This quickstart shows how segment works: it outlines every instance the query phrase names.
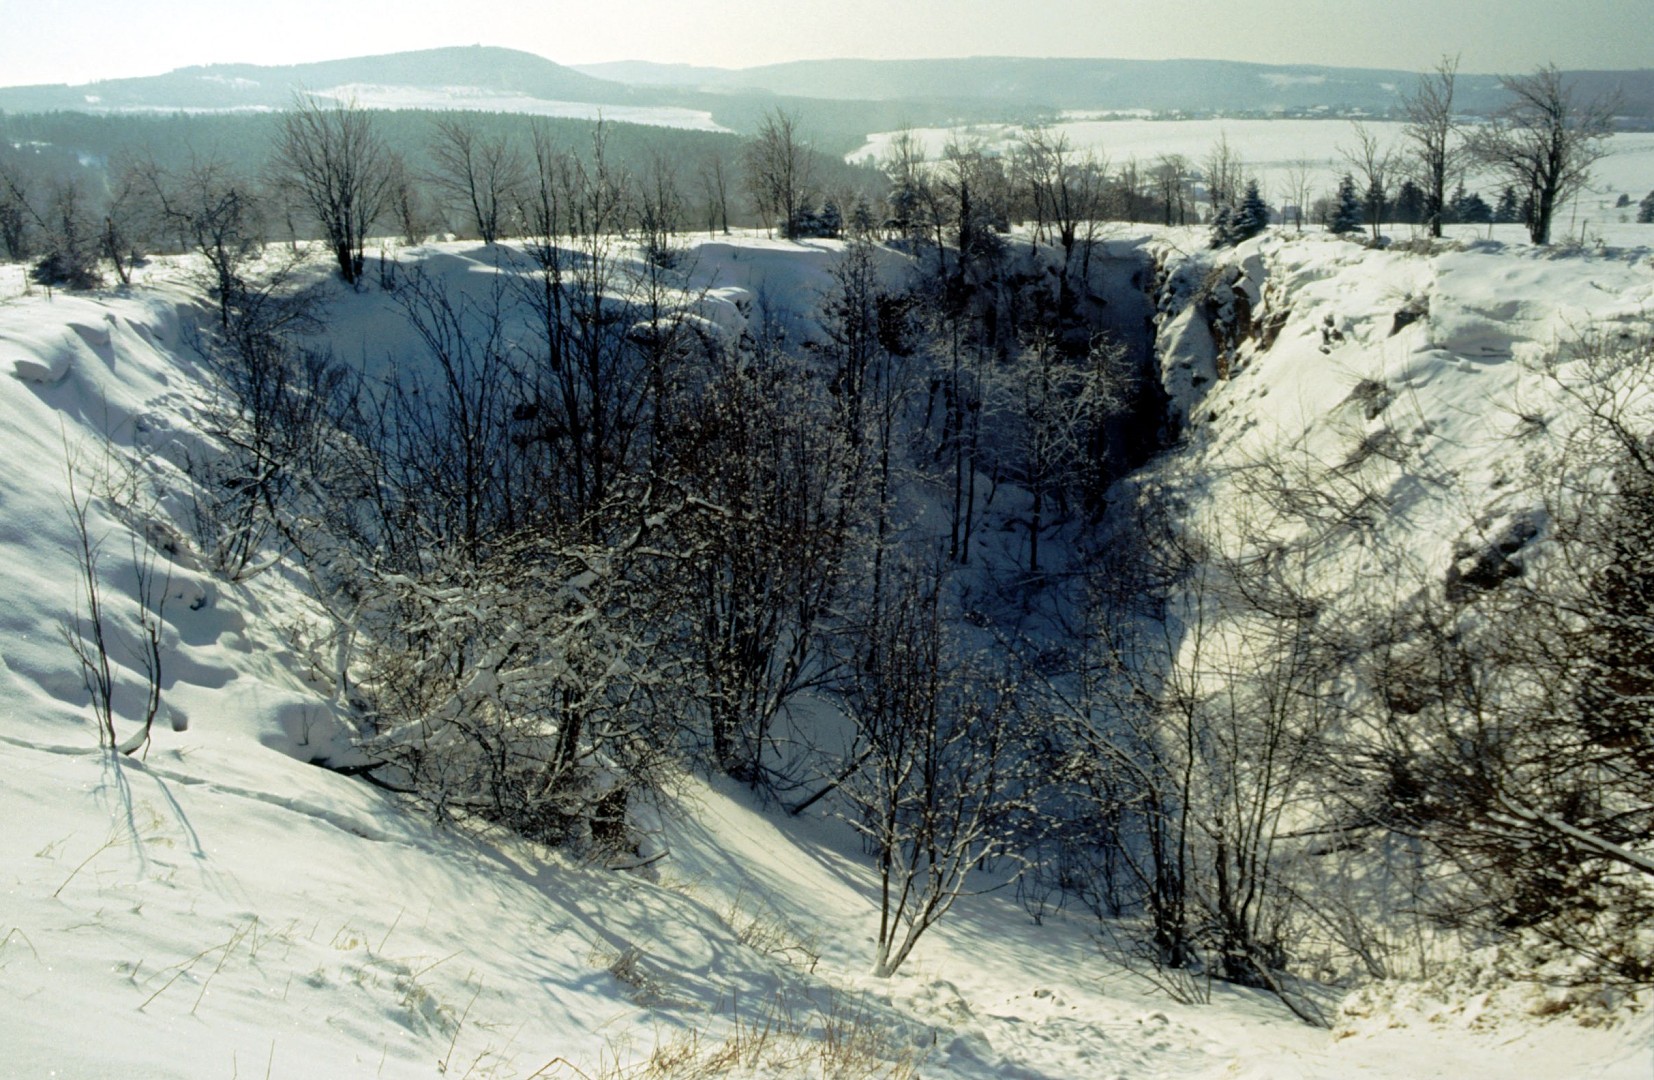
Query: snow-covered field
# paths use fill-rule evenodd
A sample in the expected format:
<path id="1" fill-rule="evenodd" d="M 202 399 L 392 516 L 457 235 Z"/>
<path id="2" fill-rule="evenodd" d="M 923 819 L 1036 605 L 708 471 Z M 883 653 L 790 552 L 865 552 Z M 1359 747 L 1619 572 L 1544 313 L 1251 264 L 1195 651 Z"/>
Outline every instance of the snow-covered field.
<path id="1" fill-rule="evenodd" d="M 1247 119 L 1153 120 L 1140 117 L 1109 120 L 1070 120 L 1051 125 L 1051 133 L 1065 136 L 1077 152 L 1094 151 L 1117 168 L 1132 157 L 1147 172 L 1161 155 L 1183 154 L 1197 169 L 1216 141 L 1225 137 L 1273 202 L 1290 172 L 1302 167 L 1311 170 L 1311 190 L 1322 194 L 1334 188 L 1340 175 L 1350 169 L 1340 151 L 1357 145 L 1350 120 Z M 1610 154 L 1593 168 L 1592 194 L 1583 203 L 1596 218 L 1605 200 L 1609 207 L 1621 192 L 1630 194 L 1633 205 L 1654 188 L 1654 133 L 1623 133 L 1609 140 Z M 984 139 L 989 147 L 1003 150 L 1019 139 L 1022 129 L 1009 125 L 985 125 L 966 129 L 924 128 L 912 131 L 931 159 L 939 158 L 950 140 L 961 134 Z M 867 144 L 846 156 L 849 161 L 882 160 L 898 132 L 871 135 Z M 1366 125 L 1384 147 L 1404 148 L 1402 123 L 1370 120 Z M 1491 205 L 1496 187 L 1490 179 L 1471 176 L 1467 182 L 1471 190 L 1480 189 Z M 1602 219 L 1614 221 L 1622 210 Z"/>
<path id="2" fill-rule="evenodd" d="M 362 107 L 377 109 L 416 110 L 459 110 L 510 113 L 565 119 L 599 120 L 669 128 L 725 133 L 731 130 L 716 123 L 709 112 L 676 106 L 635 106 L 549 100 L 521 94 L 507 94 L 474 87 L 432 88 L 358 83 L 332 87 L 315 92 L 315 96 L 343 101 L 353 100 Z"/>
<path id="3" fill-rule="evenodd" d="M 291 643 L 310 615 L 301 582 L 277 569 L 237 585 L 203 571 L 180 539 L 165 566 L 163 721 L 141 759 L 100 752 L 79 669 L 63 635 L 78 598 L 68 475 L 90 503 L 112 626 L 119 735 L 131 734 L 143 679 L 127 640 L 136 612 L 133 554 L 149 538 L 182 533 L 187 485 L 177 463 L 201 445 L 203 376 L 188 344 L 191 324 L 208 317 L 178 271 L 159 263 L 138 287 L 79 296 L 24 289 L 18 267 L 0 268 L 0 724 L 0 1074 L 21 1077 L 601 1077 L 657 1056 L 724 1063 L 699 1075 L 1023 1078 L 1646 1078 L 1654 1068 L 1654 1028 L 1640 1011 L 1560 1010 L 1544 991 L 1463 971 L 1452 995 L 1410 985 L 1358 995 L 1330 1034 L 1300 1025 L 1268 997 L 1217 988 L 1210 1006 L 1177 1005 L 1111 960 L 1088 917 L 1055 911 L 1038 925 L 1004 892 L 964 898 L 892 980 L 868 978 L 877 908 L 873 873 L 852 834 L 828 817 L 795 820 L 764 811 L 741 788 L 682 776 L 650 840 L 665 855 L 644 874 L 611 871 L 495 833 L 441 831 L 376 789 L 306 762 L 336 752 L 341 725 L 307 681 Z M 1260 238 L 1235 253 L 1250 277 L 1292 309 L 1274 349 L 1242 357 L 1232 379 L 1175 388 L 1198 433 L 1186 451 L 1216 463 L 1288 444 L 1336 461 L 1356 422 L 1339 405 L 1364 378 L 1397 386 L 1416 458 L 1459 486 L 1408 519 L 1422 543 L 1447 547 L 1464 517 L 1521 493 L 1503 430 L 1509 402 L 1534 390 L 1529 361 L 1584 323 L 1644 324 L 1654 315 L 1654 262 L 1643 229 L 1608 235 L 1609 248 L 1546 252 L 1486 241 L 1439 254 L 1376 253 L 1322 236 Z M 695 282 L 716 286 L 714 319 L 738 318 L 737 302 L 759 293 L 810 309 L 838 246 L 746 238 L 698 245 Z M 354 356 L 397 332 L 373 289 L 332 300 L 338 352 Z M 495 272 L 486 250 L 454 243 L 402 254 L 455 281 Z M 1194 250 L 1203 231 L 1117 235 L 1110 244 Z M 1429 296 L 1431 317 L 1391 337 L 1394 309 L 1409 295 Z M 1329 319 L 1343 342 L 1322 351 Z"/>
<path id="4" fill-rule="evenodd" d="M 709 112 L 677 106 L 640 106 L 552 100 L 465 86 L 438 88 L 357 83 L 336 86 L 312 92 L 314 97 L 331 102 L 351 102 L 368 109 L 496 112 L 553 118 L 595 121 L 601 119 L 613 122 L 676 129 L 726 133 L 732 130 L 717 123 Z M 103 106 L 98 95 L 86 95 L 86 105 L 91 111 L 114 114 L 156 114 L 262 113 L 279 111 L 269 106 L 235 106 L 222 108 L 159 106 Z"/>

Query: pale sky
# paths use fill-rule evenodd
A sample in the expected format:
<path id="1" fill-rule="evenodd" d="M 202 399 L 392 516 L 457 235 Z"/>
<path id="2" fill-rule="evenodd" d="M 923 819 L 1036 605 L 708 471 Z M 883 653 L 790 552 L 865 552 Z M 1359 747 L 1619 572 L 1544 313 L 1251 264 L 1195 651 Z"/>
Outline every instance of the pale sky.
<path id="1" fill-rule="evenodd" d="M 1549 61 L 1563 68 L 1654 67 L 1654 0 L 396 0 L 8 0 L 0 0 L 0 86 L 159 74 L 181 66 L 215 62 L 290 63 L 448 45 L 483 44 L 522 48 L 563 64 L 632 59 L 739 67 L 799 59 L 843 57 L 900 58 L 994 55 L 1153 58 L 1189 57 L 1423 70 L 1447 53 L 1460 53 L 1462 72 L 1522 72 Z"/>

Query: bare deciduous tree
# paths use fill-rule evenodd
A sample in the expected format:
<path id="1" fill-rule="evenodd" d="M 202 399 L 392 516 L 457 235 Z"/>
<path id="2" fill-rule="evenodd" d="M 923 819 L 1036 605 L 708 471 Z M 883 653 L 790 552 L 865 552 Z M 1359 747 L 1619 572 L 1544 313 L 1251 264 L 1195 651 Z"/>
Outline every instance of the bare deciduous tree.
<path id="1" fill-rule="evenodd" d="M 1341 149 L 1342 156 L 1356 171 L 1363 182 L 1362 203 L 1375 242 L 1380 239 L 1382 226 L 1388 205 L 1390 176 L 1394 159 L 1393 150 L 1381 146 L 1377 134 L 1359 121 L 1353 124 L 1355 146 Z"/>
<path id="2" fill-rule="evenodd" d="M 1458 61 L 1456 57 L 1443 57 L 1433 73 L 1421 75 L 1416 90 L 1402 100 L 1402 108 L 1406 123 L 1402 133 L 1411 145 L 1409 156 L 1413 178 L 1423 192 L 1425 222 L 1432 237 L 1441 237 L 1448 182 L 1461 164 L 1464 149 L 1456 143 L 1453 107 Z"/>
<path id="3" fill-rule="evenodd" d="M 1299 159 L 1293 163 L 1284 176 L 1281 190 L 1283 221 L 1287 208 L 1291 208 L 1295 230 L 1301 234 L 1311 201 L 1314 172 L 1310 161 Z"/>
<path id="4" fill-rule="evenodd" d="M 760 129 L 746 147 L 744 162 L 746 186 L 761 219 L 771 228 L 778 220 L 782 236 L 792 237 L 802 211 L 808 209 L 814 194 L 811 152 L 803 140 L 797 115 L 777 109 L 766 114 Z"/>
<path id="5" fill-rule="evenodd" d="M 1244 165 L 1237 150 L 1229 143 L 1226 133 L 1220 133 L 1219 138 L 1209 149 L 1203 163 L 1204 178 L 1213 215 L 1222 207 L 1237 205 L 1243 185 Z"/>
<path id="6" fill-rule="evenodd" d="M 1526 193 L 1533 203 L 1528 227 L 1533 244 L 1550 243 L 1554 216 L 1559 207 L 1582 190 L 1588 181 L 1592 165 L 1608 152 L 1604 142 L 1613 132 L 1614 101 L 1602 97 L 1581 103 L 1554 65 L 1546 65 L 1530 75 L 1501 78 L 1501 84 L 1514 99 L 1485 126 L 1471 133 L 1468 144 L 1472 156 Z"/>
<path id="7" fill-rule="evenodd" d="M 723 155 L 716 151 L 711 151 L 702 160 L 697 174 L 702 187 L 707 216 L 707 227 L 709 235 L 720 229 L 726 235 L 730 233 L 728 208 L 729 194 L 729 180 L 727 167 Z"/>
<path id="8" fill-rule="evenodd" d="M 175 238 L 181 249 L 194 252 L 206 263 L 209 279 L 206 287 L 219 303 L 221 329 L 228 331 L 247 290 L 246 266 L 263 247 L 261 204 L 248 180 L 236 174 L 226 163 L 215 159 L 197 159 L 182 175 L 174 176 L 151 160 L 135 164 L 135 175 L 155 209 L 161 228 Z"/>
<path id="9" fill-rule="evenodd" d="M 21 262 L 32 254 L 31 233 L 43 224 L 31 201 L 29 178 L 17 160 L 0 159 L 0 243 L 4 243 L 7 259 Z"/>
<path id="10" fill-rule="evenodd" d="M 1158 194 L 1164 208 L 1164 225 L 1186 225 L 1190 198 L 1189 186 L 1190 165 L 1187 157 L 1181 154 L 1164 154 L 1157 157 L 1153 174 Z"/>
<path id="11" fill-rule="evenodd" d="M 494 244 L 508 223 L 507 216 L 515 201 L 515 190 L 525 179 L 524 161 L 518 149 L 502 134 L 489 137 L 479 136 L 472 125 L 459 118 L 437 120 L 429 149 L 435 166 L 433 178 L 449 198 L 461 204 L 485 244 Z"/>
<path id="12" fill-rule="evenodd" d="M 675 242 L 675 236 L 682 226 L 685 206 L 675 162 L 667 155 L 658 152 L 651 155 L 638 185 L 639 195 L 635 209 L 636 226 L 646 261 L 657 267 L 672 268 L 679 260 L 681 253 Z"/>
<path id="13" fill-rule="evenodd" d="M 327 105 L 316 97 L 300 94 L 284 116 L 274 158 L 276 169 L 294 187 L 317 221 L 344 281 L 355 284 L 363 274 L 365 235 L 389 205 L 395 172 L 391 154 L 377 133 L 369 112 L 350 100 Z"/>
<path id="14" fill-rule="evenodd" d="M 1016 763 L 1027 760 L 1016 740 L 1015 688 L 1007 681 L 957 658 L 957 645 L 949 641 L 942 613 L 944 575 L 939 565 L 926 569 L 910 569 L 859 656 L 845 703 L 859 730 L 851 760 L 860 761 L 859 772 L 843 786 L 855 811 L 853 822 L 868 840 L 879 871 L 880 919 L 873 974 L 884 979 L 897 972 L 923 933 L 946 915 L 964 888 L 972 868 L 1008 853 L 1013 834 L 1010 824 L 1020 795 Z"/>
<path id="15" fill-rule="evenodd" d="M 1014 153 L 1014 177 L 1020 183 L 1034 210 L 1036 238 L 1040 238 L 1049 224 L 1063 250 L 1065 267 L 1072 265 L 1076 246 L 1083 243 L 1088 249 L 1105 207 L 1107 162 L 1091 152 L 1082 155 L 1075 152 L 1066 135 L 1040 127 L 1028 128 Z"/>
<path id="16" fill-rule="evenodd" d="M 984 380 L 984 407 L 1003 441 L 1001 466 L 1026 487 L 1032 499 L 1027 524 L 1029 574 L 1040 573 L 1040 537 L 1048 523 L 1052 502 L 1067 503 L 1066 491 L 1078 481 L 1090 463 L 1085 459 L 1103 423 L 1118 405 L 1121 376 L 1117 367 L 1125 349 L 1100 336 L 1085 351 L 1073 356 L 1050 326 L 1037 326 L 1027 334 L 1019 349 L 1003 364 L 989 368 Z"/>

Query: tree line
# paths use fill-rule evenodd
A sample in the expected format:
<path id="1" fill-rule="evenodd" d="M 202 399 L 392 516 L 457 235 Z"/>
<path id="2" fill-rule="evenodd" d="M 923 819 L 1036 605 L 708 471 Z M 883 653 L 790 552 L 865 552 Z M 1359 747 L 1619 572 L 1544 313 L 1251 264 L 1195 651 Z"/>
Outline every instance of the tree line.
<path id="1" fill-rule="evenodd" d="M 331 231 L 359 231 L 316 202 L 304 178 L 337 162 L 353 170 L 328 199 L 364 197 L 352 212 L 373 211 L 362 224 L 377 236 L 408 244 L 439 235 L 493 239 L 525 229 L 518 203 L 534 146 L 544 142 L 586 157 L 600 129 L 610 168 L 640 186 L 654 186 L 657 206 L 671 207 L 670 230 L 750 226 L 762 220 L 743 183 L 743 141 L 738 135 L 483 113 L 374 112 L 302 97 L 284 114 L 243 116 L 106 117 L 69 113 L 0 117 L 0 255 L 40 265 L 42 279 L 73 286 L 90 286 L 108 273 L 125 283 L 133 262 L 151 254 L 188 250 L 158 204 L 158 185 L 178 190 L 208 175 L 234 186 L 266 242 L 333 241 Z M 811 176 L 848 206 L 862 189 L 877 199 L 878 175 L 807 148 Z"/>

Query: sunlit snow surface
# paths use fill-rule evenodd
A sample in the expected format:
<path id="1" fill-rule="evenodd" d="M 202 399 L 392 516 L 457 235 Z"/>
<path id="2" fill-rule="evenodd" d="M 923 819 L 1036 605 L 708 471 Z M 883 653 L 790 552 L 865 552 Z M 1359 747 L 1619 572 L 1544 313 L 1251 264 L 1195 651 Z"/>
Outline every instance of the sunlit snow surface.
<path id="1" fill-rule="evenodd" d="M 1219 119 L 1161 120 L 1130 116 L 1118 119 L 1066 119 L 1050 126 L 1050 134 L 1065 136 L 1077 153 L 1095 152 L 1116 170 L 1133 158 L 1144 175 L 1151 175 L 1160 156 L 1183 155 L 1191 168 L 1199 170 L 1215 142 L 1224 137 L 1272 204 L 1282 202 L 1289 173 L 1307 168 L 1312 193 L 1319 195 L 1335 189 L 1339 176 L 1354 169 L 1343 153 L 1358 146 L 1353 126 L 1349 120 L 1315 119 Z M 1654 188 L 1654 132 L 1616 134 L 1606 144 L 1609 154 L 1592 169 L 1591 193 L 1581 200 L 1580 212 L 1599 222 L 1634 218 L 1636 201 Z M 961 129 L 923 128 L 910 132 L 932 161 L 941 157 L 951 138 L 980 138 L 991 149 L 1004 151 L 1023 135 L 1023 128 L 995 123 Z M 1383 149 L 1405 151 L 1404 124 L 1391 121 L 1366 121 L 1365 126 Z M 898 131 L 872 134 L 865 145 L 846 156 L 847 161 L 884 160 Z M 1492 205 L 1502 184 L 1491 177 L 1471 175 L 1466 182 Z M 1630 193 L 1633 206 L 1626 211 L 1611 206 L 1620 192 Z M 1561 216 L 1559 228 L 1570 223 Z"/>
<path id="2" fill-rule="evenodd" d="M 410 109 L 459 110 L 523 114 L 564 119 L 597 120 L 712 132 L 730 131 L 715 122 L 709 112 L 676 106 L 635 106 L 550 100 L 471 87 L 435 88 L 366 84 L 348 84 L 314 92 L 314 96 L 342 101 L 354 100 L 360 106 L 376 109 Z"/>
<path id="3" fill-rule="evenodd" d="M 182 492 L 176 461 L 199 441 L 201 378 L 188 330 L 203 315 L 173 267 L 159 262 L 134 289 L 76 296 L 24 290 L 17 267 L 0 270 L 0 768 L 0 1075 L 24 1077 L 590 1076 L 694 1031 L 709 1045 L 764 1017 L 787 1016 L 810 1040 L 831 1017 L 855 1017 L 929 1077 L 1024 1078 L 1639 1078 L 1654 1069 L 1648 1022 L 1634 1014 L 1596 1028 L 1541 1018 L 1539 992 L 1516 986 L 1450 1003 L 1410 991 L 1353 1004 L 1334 1035 L 1300 1026 L 1266 998 L 1219 989 L 1210 1007 L 1177 1006 L 1106 959 L 1087 916 L 1053 912 L 1037 927 L 1008 893 L 969 897 L 928 936 L 896 979 L 868 979 L 876 912 L 871 870 L 853 837 L 831 819 L 792 820 L 761 809 L 738 788 L 684 778 L 648 844 L 667 851 L 653 880 L 591 866 L 502 837 L 441 832 L 366 785 L 304 763 L 337 750 L 338 726 L 288 644 L 310 612 L 299 579 L 276 570 L 237 586 L 194 567 L 184 547 L 167 583 L 165 721 L 143 761 L 102 754 L 61 626 L 76 604 L 65 455 L 96 492 L 130 474 Z M 1394 381 L 1432 471 L 1463 476 L 1472 492 L 1500 469 L 1521 477 L 1503 430 L 1509 394 L 1528 390 L 1523 362 L 1583 320 L 1645 321 L 1654 303 L 1648 229 L 1611 234 L 1612 250 L 1544 253 L 1513 243 L 1434 255 L 1376 254 L 1321 237 L 1255 240 L 1236 256 L 1289 295 L 1293 311 L 1273 351 L 1246 358 L 1231 380 L 1177 404 L 1197 420 L 1187 453 L 1220 461 L 1291 439 L 1331 456 L 1351 433 L 1338 405 L 1363 377 Z M 837 245 L 739 238 L 700 245 L 693 283 L 717 286 L 705 317 L 736 320 L 761 296 L 806 312 L 822 288 Z M 187 513 L 177 499 L 134 514 L 99 498 L 91 513 L 114 617 L 131 615 L 130 536 Z M 332 302 L 339 355 L 355 356 L 402 332 L 386 299 L 372 288 Z M 472 243 L 419 248 L 402 256 L 469 288 L 496 271 L 492 254 Z M 1479 506 L 1443 497 L 1410 518 L 1422 545 L 1442 546 Z M 820 961 L 753 949 L 736 932 L 757 917 Z M 134 659 L 117 643 L 121 735 L 129 734 L 138 688 Z M 1400 297 L 1430 294 L 1431 319 L 1389 337 L 1389 319 Z M 1118 234 L 1109 243 L 1194 251 L 1203 233 Z M 1346 337 L 1332 354 L 1321 352 L 1319 329 L 1331 315 Z M 812 1074 L 797 1058 L 755 1070 L 777 1079 Z"/>
<path id="4" fill-rule="evenodd" d="M 706 111 L 677 106 L 643 106 L 554 100 L 467 86 L 433 87 L 369 84 L 346 84 L 310 92 L 311 96 L 328 104 L 353 101 L 363 108 L 393 110 L 479 111 L 593 121 L 601 119 L 611 122 L 710 132 L 730 132 Z M 208 114 L 221 112 L 248 113 L 276 112 L 280 110 L 269 105 L 217 107 L 154 105 L 105 106 L 97 95 L 86 96 L 87 109 L 96 112 L 169 115 L 175 113 Z"/>

